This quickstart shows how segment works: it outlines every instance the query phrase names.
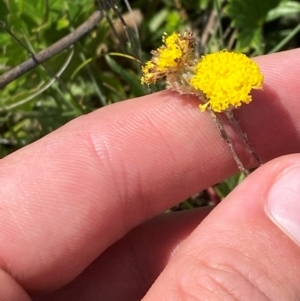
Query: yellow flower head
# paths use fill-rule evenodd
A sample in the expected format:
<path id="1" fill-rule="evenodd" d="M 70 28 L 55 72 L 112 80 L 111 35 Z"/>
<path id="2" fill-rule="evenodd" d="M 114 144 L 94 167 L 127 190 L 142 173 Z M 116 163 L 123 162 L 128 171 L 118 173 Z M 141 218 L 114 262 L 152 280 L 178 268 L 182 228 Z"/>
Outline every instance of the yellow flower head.
<path id="1" fill-rule="evenodd" d="M 203 111 L 209 106 L 214 112 L 222 112 L 228 109 L 240 107 L 244 103 L 250 103 L 252 99 L 250 93 L 252 89 L 262 89 L 263 76 L 257 64 L 242 53 L 236 53 L 224 51 L 214 53 L 203 56 L 197 65 L 195 75 L 190 79 L 190 84 L 194 89 L 199 90 L 205 95 L 207 102 L 199 107 Z"/>
<path id="2" fill-rule="evenodd" d="M 164 34 L 162 39 L 164 44 L 156 50 L 151 52 L 153 56 L 151 60 L 146 63 L 142 68 L 143 75 L 141 79 L 142 84 L 146 83 L 147 84 L 155 83 L 157 79 L 174 73 L 179 72 L 187 65 L 191 64 L 192 56 L 194 49 L 195 42 L 191 32 L 187 31 L 181 34 L 175 32 L 169 36 L 166 34 Z"/>

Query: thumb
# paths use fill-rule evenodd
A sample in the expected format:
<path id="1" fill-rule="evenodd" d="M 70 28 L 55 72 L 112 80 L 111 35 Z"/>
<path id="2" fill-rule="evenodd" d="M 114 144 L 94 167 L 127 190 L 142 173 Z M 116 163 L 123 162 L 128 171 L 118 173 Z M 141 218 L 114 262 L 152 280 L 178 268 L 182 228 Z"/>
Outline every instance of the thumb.
<path id="1" fill-rule="evenodd" d="M 227 197 L 199 226 L 181 245 L 163 272 L 149 291 L 144 300 L 274 300 L 299 300 L 300 294 L 300 155 L 290 155 L 272 161 L 254 172 Z"/>

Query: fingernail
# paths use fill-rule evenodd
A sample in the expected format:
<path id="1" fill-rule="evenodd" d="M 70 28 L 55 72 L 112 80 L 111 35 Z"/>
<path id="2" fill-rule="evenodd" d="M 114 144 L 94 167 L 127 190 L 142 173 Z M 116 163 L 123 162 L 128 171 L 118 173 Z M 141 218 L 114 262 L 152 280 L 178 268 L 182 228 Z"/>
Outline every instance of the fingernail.
<path id="1" fill-rule="evenodd" d="M 277 178 L 274 183 L 269 192 L 267 201 L 266 208 L 267 213 L 273 222 L 292 239 L 300 246 L 300 165 L 294 165 L 284 170 Z"/>

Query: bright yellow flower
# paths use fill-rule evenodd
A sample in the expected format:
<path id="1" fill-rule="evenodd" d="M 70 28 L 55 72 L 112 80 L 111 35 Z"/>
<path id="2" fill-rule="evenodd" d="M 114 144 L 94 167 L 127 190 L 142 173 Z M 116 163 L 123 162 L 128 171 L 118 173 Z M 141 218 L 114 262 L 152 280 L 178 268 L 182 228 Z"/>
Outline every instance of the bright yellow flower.
<path id="1" fill-rule="evenodd" d="M 244 103 L 250 103 L 252 99 L 250 93 L 252 89 L 262 89 L 263 76 L 259 69 L 258 65 L 244 54 L 238 53 L 228 52 L 226 50 L 214 53 L 203 56 L 197 65 L 195 74 L 190 81 L 190 85 L 195 89 L 200 91 L 205 95 L 207 102 L 199 107 L 203 111 L 209 106 L 214 112 L 222 112 L 228 109 L 240 107 Z"/>
<path id="2" fill-rule="evenodd" d="M 172 35 L 168 36 L 165 33 L 162 39 L 164 44 L 155 51 L 151 52 L 153 56 L 151 60 L 146 63 L 142 68 L 143 75 L 141 79 L 142 84 L 150 84 L 156 82 L 156 80 L 162 77 L 179 72 L 187 65 L 191 64 L 191 60 L 195 44 L 194 39 L 191 32 L 186 31 L 183 35 L 175 32 Z"/>

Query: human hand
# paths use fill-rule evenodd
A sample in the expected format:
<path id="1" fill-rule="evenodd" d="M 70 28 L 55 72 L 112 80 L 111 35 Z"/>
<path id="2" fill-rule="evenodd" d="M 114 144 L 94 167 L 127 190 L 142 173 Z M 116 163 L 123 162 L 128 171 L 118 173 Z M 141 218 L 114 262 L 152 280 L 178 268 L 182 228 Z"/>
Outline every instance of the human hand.
<path id="1" fill-rule="evenodd" d="M 40 294 L 34 300 L 44 301 L 79 300 L 159 300 L 298 300 L 300 295 L 300 236 L 299 169 L 300 155 L 296 154 L 282 157 L 269 162 L 254 172 L 212 211 L 208 208 L 169 214 L 157 215 L 189 196 L 224 179 L 237 171 L 236 165 L 209 114 L 199 112 L 197 99 L 165 91 L 159 93 L 109 106 L 77 119 L 42 139 L 1 160 L 0 165 L 0 210 L 1 214 L 0 255 L 0 300 L 30 301 L 29 295 Z M 256 91 L 253 103 L 235 111 L 236 116 L 258 153 L 267 161 L 285 154 L 300 152 L 299 92 L 300 62 L 300 49 L 257 58 L 265 77 L 264 91 Z M 248 168 L 255 164 L 236 135 L 234 139 L 239 156 Z M 280 220 L 283 224 L 274 224 Z"/>

